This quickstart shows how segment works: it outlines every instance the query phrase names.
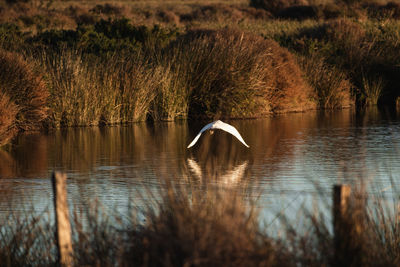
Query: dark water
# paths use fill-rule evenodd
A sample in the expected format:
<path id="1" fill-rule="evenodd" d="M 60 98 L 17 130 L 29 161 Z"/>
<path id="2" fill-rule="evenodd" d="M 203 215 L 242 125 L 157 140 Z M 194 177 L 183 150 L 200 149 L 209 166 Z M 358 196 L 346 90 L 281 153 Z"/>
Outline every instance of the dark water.
<path id="1" fill-rule="evenodd" d="M 282 210 L 295 217 L 303 205 L 314 206 L 324 195 L 329 200 L 333 184 L 337 183 L 364 184 L 373 195 L 390 194 L 400 183 L 400 118 L 394 114 L 388 115 L 374 109 L 358 114 L 351 110 L 347 110 L 325 113 L 313 113 L 292 114 L 260 120 L 242 120 L 230 121 L 239 131 L 250 146 L 249 150 L 227 133 L 217 131 L 212 135 L 206 132 L 192 150 L 186 147 L 206 122 L 185 122 L 148 124 L 144 123 L 124 126 L 101 128 L 83 128 L 60 130 L 45 134 L 33 134 L 20 136 L 10 151 L 0 151 L 0 214 L 28 210 L 32 207 L 39 212 L 51 205 L 50 175 L 55 169 L 68 173 L 68 190 L 71 201 L 97 198 L 104 206 L 124 212 L 130 202 L 146 201 L 146 193 L 137 194 L 141 192 L 156 191 L 162 181 L 172 178 L 179 183 L 197 183 L 228 187 L 243 186 L 256 198 L 266 221 L 272 221 L 277 211 Z"/>

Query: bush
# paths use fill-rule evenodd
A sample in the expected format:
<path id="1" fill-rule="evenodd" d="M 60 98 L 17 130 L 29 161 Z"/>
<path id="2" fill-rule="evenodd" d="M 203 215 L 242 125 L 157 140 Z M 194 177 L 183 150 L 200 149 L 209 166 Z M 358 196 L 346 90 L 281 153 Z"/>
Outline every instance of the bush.
<path id="1" fill-rule="evenodd" d="M 291 6 L 298 5 L 306 4 L 307 2 L 306 1 L 296 0 L 250 0 L 250 6 L 257 8 L 261 8 L 271 12 L 271 13 L 276 14 L 283 9 L 287 8 Z"/>
<path id="2" fill-rule="evenodd" d="M 189 117 L 229 117 L 233 118 L 258 117 L 273 113 L 301 110 L 316 107 L 310 100 L 311 89 L 303 79 L 302 74 L 290 53 L 273 41 L 264 39 L 258 36 L 228 29 L 214 31 L 204 31 L 200 30 L 190 32 L 168 47 L 165 53 L 174 57 L 171 64 L 173 71 L 180 72 L 178 76 L 185 80 L 189 93 Z"/>
<path id="3" fill-rule="evenodd" d="M 101 20 L 93 25 L 79 25 L 76 30 L 52 30 L 41 33 L 32 38 L 28 39 L 29 43 L 37 47 L 41 47 L 47 49 L 52 49 L 60 51 L 66 48 L 70 48 L 74 50 L 78 49 L 85 53 L 92 53 L 100 56 L 122 50 L 135 53 L 142 49 L 147 50 L 152 50 L 166 45 L 177 33 L 175 29 L 171 30 L 158 27 L 149 28 L 145 26 L 134 26 L 130 24 L 128 19 L 118 19 L 116 20 Z"/>
<path id="4" fill-rule="evenodd" d="M 300 63 L 305 72 L 308 81 L 315 91 L 319 108 L 325 109 L 342 108 L 351 106 L 354 104 L 354 100 L 352 96 L 352 85 L 347 79 L 344 73 L 335 67 L 327 65 L 323 58 L 319 58 L 315 56 L 310 57 L 305 57 L 300 59 Z"/>
<path id="5" fill-rule="evenodd" d="M 10 101 L 9 97 L 0 89 L 0 146 L 1 146 L 9 142 L 16 132 L 15 122 L 17 114 L 18 114 L 18 107 L 14 103 Z"/>
<path id="6" fill-rule="evenodd" d="M 149 208 L 146 213 L 146 225 L 130 232 L 131 247 L 125 252 L 125 259 L 133 265 L 148 266 L 276 266 L 289 266 L 293 265 L 286 249 L 264 235 L 258 232 L 257 211 L 252 208 L 247 208 L 239 193 L 233 189 L 227 190 L 210 189 L 206 194 L 201 190 L 194 189 L 190 193 L 178 185 L 168 185 L 163 188 L 161 204 L 154 208 Z"/>
<path id="7" fill-rule="evenodd" d="M 33 66 L 25 61 L 20 55 L 2 50 L 0 50 L 0 86 L 3 95 L 6 95 L 12 103 L 18 107 L 18 112 L 15 117 L 15 125 L 20 130 L 32 130 L 37 129 L 41 126 L 41 122 L 47 117 L 47 112 L 46 101 L 48 96 L 48 92 L 42 79 L 41 76 L 33 71 Z"/>
<path id="8" fill-rule="evenodd" d="M 0 48 L 9 49 L 13 49 L 11 50 L 16 51 L 23 46 L 25 38 L 24 35 L 18 26 L 14 24 L 8 23 L 3 23 L 5 24 L 0 24 Z"/>

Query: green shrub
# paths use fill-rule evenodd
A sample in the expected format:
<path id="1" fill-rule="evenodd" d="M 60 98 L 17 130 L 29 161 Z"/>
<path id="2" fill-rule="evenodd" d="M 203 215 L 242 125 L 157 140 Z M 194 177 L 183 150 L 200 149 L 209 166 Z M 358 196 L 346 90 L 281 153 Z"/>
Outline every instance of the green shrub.
<path id="1" fill-rule="evenodd" d="M 113 53 L 117 51 L 124 50 L 135 53 L 142 49 L 151 50 L 164 46 L 177 34 L 176 30 L 171 30 L 158 27 L 149 28 L 145 26 L 134 26 L 130 24 L 128 19 L 119 19 L 115 20 L 101 20 L 93 25 L 79 25 L 76 30 L 52 30 L 46 31 L 28 39 L 28 42 L 34 46 L 49 49 L 62 50 L 66 48 L 78 49 L 85 53 L 92 53 L 100 56 L 109 53 Z"/>

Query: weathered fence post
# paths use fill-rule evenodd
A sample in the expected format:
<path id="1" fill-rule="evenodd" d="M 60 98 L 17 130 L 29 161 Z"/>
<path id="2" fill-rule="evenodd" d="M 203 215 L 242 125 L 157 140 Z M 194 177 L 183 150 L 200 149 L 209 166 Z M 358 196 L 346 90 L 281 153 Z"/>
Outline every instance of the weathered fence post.
<path id="1" fill-rule="evenodd" d="M 71 227 L 69 217 L 69 211 L 67 199 L 67 191 L 66 184 L 67 177 L 65 173 L 55 172 L 52 176 L 52 182 L 54 197 L 55 218 L 56 224 L 56 240 L 58 252 L 58 261 L 61 266 L 72 266 L 73 260 L 73 255 L 71 235 Z"/>
<path id="2" fill-rule="evenodd" d="M 351 238 L 349 230 L 349 223 L 351 223 L 349 216 L 349 209 L 350 201 L 351 189 L 349 185 L 335 185 L 333 193 L 333 216 L 334 238 L 335 260 L 337 264 L 341 263 L 345 260 L 348 249 L 348 243 Z"/>

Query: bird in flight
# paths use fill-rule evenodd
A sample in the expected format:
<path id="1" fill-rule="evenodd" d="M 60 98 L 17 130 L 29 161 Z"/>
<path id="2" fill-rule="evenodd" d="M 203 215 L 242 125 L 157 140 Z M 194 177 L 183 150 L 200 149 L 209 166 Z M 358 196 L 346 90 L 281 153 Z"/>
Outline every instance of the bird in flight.
<path id="1" fill-rule="evenodd" d="M 249 147 L 245 142 L 240 134 L 237 130 L 236 128 L 229 124 L 223 122 L 219 120 L 212 122 L 203 127 L 198 134 L 188 146 L 187 148 L 189 148 L 193 146 L 198 140 L 203 132 L 210 130 L 213 134 L 213 130 L 218 129 L 223 130 L 233 135 L 234 136 L 247 147 Z"/>

